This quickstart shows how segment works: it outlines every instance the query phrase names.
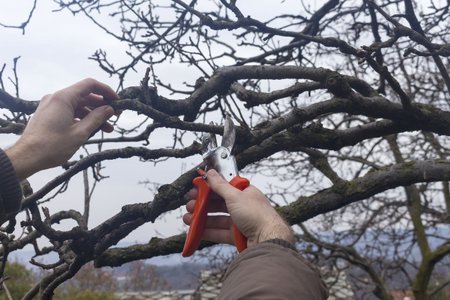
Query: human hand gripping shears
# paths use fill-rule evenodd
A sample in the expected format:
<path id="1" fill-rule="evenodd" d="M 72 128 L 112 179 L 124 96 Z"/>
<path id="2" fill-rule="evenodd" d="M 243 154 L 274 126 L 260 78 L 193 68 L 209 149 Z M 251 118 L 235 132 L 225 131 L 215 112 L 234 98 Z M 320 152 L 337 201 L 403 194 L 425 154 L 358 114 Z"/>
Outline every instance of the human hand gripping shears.
<path id="1" fill-rule="evenodd" d="M 232 154 L 236 134 L 233 122 L 228 114 L 225 119 L 224 130 L 221 146 L 217 146 L 216 138 L 214 134 L 209 133 L 202 136 L 202 154 L 205 166 L 205 170 L 198 169 L 200 176 L 194 178 L 193 184 L 197 187 L 198 191 L 191 223 L 187 235 L 182 254 L 185 257 L 191 256 L 200 244 L 205 227 L 208 214 L 208 208 L 211 190 L 206 181 L 205 174 L 210 169 L 214 169 L 224 177 L 231 185 L 240 190 L 246 189 L 250 184 L 248 180 L 239 176 L 235 158 Z M 236 248 L 240 252 L 247 248 L 247 239 L 233 223 L 232 230 Z"/>

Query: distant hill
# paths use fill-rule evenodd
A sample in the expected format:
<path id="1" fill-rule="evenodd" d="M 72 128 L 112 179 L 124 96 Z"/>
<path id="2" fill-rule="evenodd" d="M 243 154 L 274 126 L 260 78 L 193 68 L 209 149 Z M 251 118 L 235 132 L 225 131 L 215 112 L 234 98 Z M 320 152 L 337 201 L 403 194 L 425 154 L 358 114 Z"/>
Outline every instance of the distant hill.
<path id="1" fill-rule="evenodd" d="M 218 246 L 203 251 L 199 251 L 193 256 L 188 258 L 184 258 L 179 254 L 174 254 L 166 256 L 153 258 L 145 260 L 145 263 L 153 266 L 158 276 L 167 283 L 171 290 L 193 290 L 198 287 L 201 270 L 208 270 L 215 266 L 221 263 L 219 258 L 215 263 L 210 258 L 213 256 L 219 257 L 224 256 L 230 257 L 235 251 L 234 247 L 228 246 Z M 25 249 L 11 253 L 9 257 L 9 261 L 17 261 L 23 264 L 33 271 L 37 271 L 39 268 L 29 263 L 34 254 L 32 250 Z M 131 267 L 131 263 L 127 263 L 121 266 L 113 268 L 114 276 L 116 278 L 124 277 Z M 37 261 L 50 264 L 58 260 L 57 256 L 54 252 L 45 256 L 37 258 Z M 126 247 L 136 243 L 121 243 L 119 247 Z M 209 251 L 210 255 L 205 254 Z"/>
<path id="2" fill-rule="evenodd" d="M 196 252 L 192 257 L 184 258 L 179 254 L 174 254 L 161 257 L 156 257 L 145 260 L 145 263 L 154 266 L 158 276 L 166 282 L 174 290 L 187 290 L 194 289 L 198 286 L 200 271 L 215 268 L 223 263 L 224 259 L 229 260 L 236 252 L 235 248 L 230 246 L 217 246 L 205 250 Z M 28 263 L 34 253 L 29 247 L 28 249 L 17 251 L 10 254 L 10 261 L 18 261 L 33 269 L 37 268 Z M 389 288 L 404 288 L 408 285 L 404 274 L 393 274 L 392 280 L 389 284 Z M 369 230 L 355 247 L 362 250 L 373 243 L 374 238 L 372 233 Z M 124 276 L 130 267 L 129 263 L 113 269 L 116 277 Z M 38 259 L 40 262 L 51 263 L 57 261 L 57 255 L 53 253 Z M 355 277 L 359 278 L 364 275 L 356 268 L 350 268 L 349 272 L 350 278 Z M 433 238 L 429 240 L 432 249 L 442 243 L 442 239 Z M 450 233 L 443 228 L 437 228 L 435 234 L 442 236 L 448 236 Z M 410 254 L 420 260 L 420 252 L 415 248 Z M 118 244 L 118 247 L 126 247 L 137 243 L 130 243 L 126 242 Z M 388 241 L 389 237 L 377 236 L 378 240 L 383 240 Z M 410 266 L 409 274 L 414 273 L 414 268 Z"/>

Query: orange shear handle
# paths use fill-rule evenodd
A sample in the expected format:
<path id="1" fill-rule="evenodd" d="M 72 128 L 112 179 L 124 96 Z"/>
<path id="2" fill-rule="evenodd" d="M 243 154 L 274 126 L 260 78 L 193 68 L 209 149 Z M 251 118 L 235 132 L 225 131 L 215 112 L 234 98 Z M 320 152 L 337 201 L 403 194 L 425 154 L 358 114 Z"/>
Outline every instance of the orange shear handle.
<path id="1" fill-rule="evenodd" d="M 193 183 L 198 188 L 198 193 L 190 227 L 187 234 L 186 239 L 182 253 L 182 257 L 187 257 L 193 254 L 200 244 L 205 227 L 208 213 L 208 207 L 211 190 L 202 175 L 198 177 L 194 178 Z M 233 224 L 232 230 L 237 250 L 240 252 L 247 248 L 247 238 L 239 231 L 237 227 Z M 231 185 L 240 190 L 243 190 L 249 186 L 249 181 L 246 179 L 236 175 L 230 182 Z"/>
<path id="2" fill-rule="evenodd" d="M 232 225 L 232 230 L 236 248 L 237 248 L 238 252 L 241 252 L 247 248 L 247 239 L 239 230 L 235 224 Z M 250 184 L 248 179 L 239 176 L 235 176 L 230 182 L 230 184 L 241 191 L 247 188 Z"/>
<path id="3" fill-rule="evenodd" d="M 205 226 L 208 213 L 208 209 L 209 197 L 211 190 L 202 175 L 193 179 L 193 184 L 197 187 L 198 193 L 195 205 L 191 223 L 187 234 L 186 239 L 182 253 L 182 257 L 187 257 L 192 255 L 198 247 L 201 241 Z"/>

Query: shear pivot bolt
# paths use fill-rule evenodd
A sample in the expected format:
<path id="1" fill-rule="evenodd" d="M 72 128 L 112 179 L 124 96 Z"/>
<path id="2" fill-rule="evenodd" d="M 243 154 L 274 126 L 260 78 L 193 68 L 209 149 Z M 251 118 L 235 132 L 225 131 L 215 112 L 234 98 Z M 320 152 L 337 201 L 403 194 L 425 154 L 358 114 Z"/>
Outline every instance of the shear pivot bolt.
<path id="1" fill-rule="evenodd" d="M 226 152 L 222 152 L 221 154 L 221 158 L 224 159 L 228 157 L 226 156 L 228 156 Z"/>

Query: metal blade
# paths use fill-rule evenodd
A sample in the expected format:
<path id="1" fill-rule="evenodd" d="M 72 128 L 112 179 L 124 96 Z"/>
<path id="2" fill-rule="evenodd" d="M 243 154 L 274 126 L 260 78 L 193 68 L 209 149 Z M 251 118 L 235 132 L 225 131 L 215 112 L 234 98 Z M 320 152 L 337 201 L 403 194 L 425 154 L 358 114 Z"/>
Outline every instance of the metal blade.
<path id="1" fill-rule="evenodd" d="M 204 155 L 208 153 L 214 149 L 217 148 L 217 142 L 215 134 L 211 133 L 203 133 L 202 138 L 202 154 Z M 214 121 L 209 124 L 214 125 Z"/>
<path id="2" fill-rule="evenodd" d="M 230 152 L 231 153 L 232 152 L 235 141 L 236 133 L 235 129 L 234 124 L 230 116 L 227 113 L 224 125 L 224 132 L 221 144 L 221 146 L 227 148 Z"/>

